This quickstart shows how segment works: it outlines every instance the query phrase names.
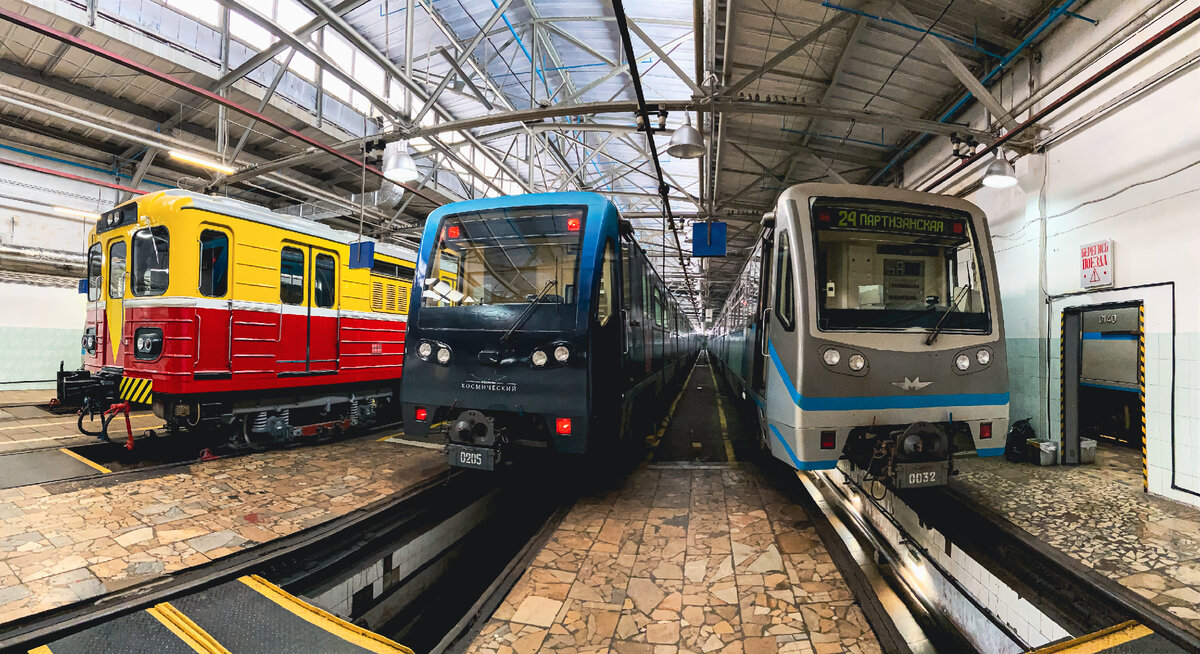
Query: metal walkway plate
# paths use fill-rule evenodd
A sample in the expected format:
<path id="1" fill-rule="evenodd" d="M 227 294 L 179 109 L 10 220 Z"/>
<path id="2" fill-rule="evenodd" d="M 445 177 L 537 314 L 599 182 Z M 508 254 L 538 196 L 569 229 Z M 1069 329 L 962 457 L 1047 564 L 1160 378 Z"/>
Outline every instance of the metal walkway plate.
<path id="1" fill-rule="evenodd" d="M 250 575 L 146 610 L 133 613 L 31 650 L 29 654 L 97 654 L 105 652 L 120 652 L 124 654 L 168 654 L 198 652 L 216 654 L 320 652 L 324 654 L 414 654 L 409 648 L 347 622 L 291 595 L 256 575 Z"/>

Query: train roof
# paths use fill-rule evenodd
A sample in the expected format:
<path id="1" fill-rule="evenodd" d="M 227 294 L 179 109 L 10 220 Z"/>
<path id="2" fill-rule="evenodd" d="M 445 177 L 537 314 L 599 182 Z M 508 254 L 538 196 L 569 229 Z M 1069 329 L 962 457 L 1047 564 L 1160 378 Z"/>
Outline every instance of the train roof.
<path id="1" fill-rule="evenodd" d="M 157 195 L 172 197 L 185 197 L 191 199 L 191 204 L 181 208 L 202 210 L 212 213 L 251 221 L 317 237 L 348 245 L 359 240 L 359 236 L 352 232 L 337 229 L 309 220 L 273 212 L 261 206 L 231 198 L 203 195 L 180 189 L 170 189 L 144 197 L 148 198 Z M 414 263 L 416 259 L 415 250 L 392 244 L 376 241 L 375 252 Z"/>

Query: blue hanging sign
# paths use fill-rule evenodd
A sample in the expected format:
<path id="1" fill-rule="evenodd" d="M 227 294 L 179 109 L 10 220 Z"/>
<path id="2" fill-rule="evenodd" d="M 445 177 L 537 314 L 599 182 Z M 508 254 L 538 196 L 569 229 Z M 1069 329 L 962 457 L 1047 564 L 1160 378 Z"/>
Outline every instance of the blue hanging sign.
<path id="1" fill-rule="evenodd" d="M 692 245 L 694 257 L 722 257 L 727 255 L 727 224 L 723 222 L 695 222 L 692 226 Z"/>
<path id="2" fill-rule="evenodd" d="M 349 269 L 362 268 L 372 268 L 374 260 L 374 247 L 375 243 L 372 241 L 363 241 L 350 244 L 350 256 Z"/>

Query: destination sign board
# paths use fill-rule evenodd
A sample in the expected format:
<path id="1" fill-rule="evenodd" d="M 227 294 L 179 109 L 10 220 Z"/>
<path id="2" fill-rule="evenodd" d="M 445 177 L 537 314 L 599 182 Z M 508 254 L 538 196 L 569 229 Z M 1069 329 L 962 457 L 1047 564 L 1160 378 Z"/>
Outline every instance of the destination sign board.
<path id="1" fill-rule="evenodd" d="M 891 210 L 885 207 L 814 206 L 813 211 L 819 229 L 849 230 L 957 237 L 965 236 L 966 232 L 965 220 L 951 217 L 923 215 Z"/>

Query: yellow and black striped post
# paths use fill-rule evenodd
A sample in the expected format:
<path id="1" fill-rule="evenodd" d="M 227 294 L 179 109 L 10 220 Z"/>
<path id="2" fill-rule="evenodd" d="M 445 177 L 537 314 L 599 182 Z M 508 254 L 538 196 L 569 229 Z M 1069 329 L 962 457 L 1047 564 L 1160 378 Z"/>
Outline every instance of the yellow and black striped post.
<path id="1" fill-rule="evenodd" d="M 119 397 L 132 403 L 149 405 L 152 401 L 152 379 L 141 379 L 126 377 L 122 377 L 119 387 Z"/>
<path id="2" fill-rule="evenodd" d="M 1139 305 L 1139 359 L 1138 378 L 1141 407 L 1141 442 L 1143 485 L 1143 492 L 1148 492 L 1148 481 L 1146 411 L 1146 387 L 1145 368 L 1146 350 L 1145 343 L 1146 339 L 1144 321 L 1144 305 Z"/>

